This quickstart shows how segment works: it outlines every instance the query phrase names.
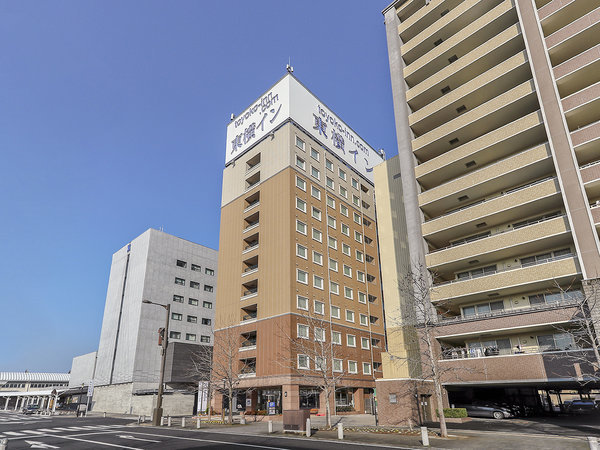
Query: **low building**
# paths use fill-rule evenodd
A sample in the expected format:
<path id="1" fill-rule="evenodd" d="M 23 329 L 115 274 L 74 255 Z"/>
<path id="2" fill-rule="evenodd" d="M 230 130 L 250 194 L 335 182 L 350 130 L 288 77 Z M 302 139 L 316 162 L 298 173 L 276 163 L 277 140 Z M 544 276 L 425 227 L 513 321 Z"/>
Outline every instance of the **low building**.
<path id="1" fill-rule="evenodd" d="M 0 409 L 9 410 L 16 410 L 21 407 L 31 404 L 37 404 L 42 409 L 53 406 L 53 399 L 55 395 L 64 392 L 68 387 L 70 378 L 70 374 L 66 373 L 41 373 L 24 371 L 26 372 L 0 372 Z"/>

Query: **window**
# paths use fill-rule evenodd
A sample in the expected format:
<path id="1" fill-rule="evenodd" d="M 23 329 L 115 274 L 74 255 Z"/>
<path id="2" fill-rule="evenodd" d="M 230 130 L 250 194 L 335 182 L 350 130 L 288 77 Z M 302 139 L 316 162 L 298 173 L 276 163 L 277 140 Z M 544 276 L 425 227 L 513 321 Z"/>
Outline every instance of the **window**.
<path id="1" fill-rule="evenodd" d="M 353 194 L 352 199 L 352 203 L 356 206 L 360 206 L 360 198 L 357 196 Z"/>
<path id="2" fill-rule="evenodd" d="M 299 220 L 297 220 L 296 223 L 296 231 L 302 234 L 306 235 L 307 231 L 307 227 L 305 223 Z"/>
<path id="3" fill-rule="evenodd" d="M 343 223 L 341 223 L 341 230 L 342 234 L 343 234 L 349 237 L 350 235 L 350 230 L 349 226 Z"/>
<path id="4" fill-rule="evenodd" d="M 181 333 L 179 332 L 174 331 L 170 331 L 169 336 L 169 338 L 174 339 L 180 339 L 181 337 Z"/>
<path id="5" fill-rule="evenodd" d="M 334 358 L 333 361 L 333 371 L 336 372 L 342 372 L 343 370 L 343 360 L 341 359 Z"/>
<path id="6" fill-rule="evenodd" d="M 476 278 L 496 273 L 497 268 L 496 264 L 480 268 L 469 271 L 461 272 L 456 274 L 457 279 L 461 279 Z"/>
<path id="7" fill-rule="evenodd" d="M 201 321 L 202 325 L 206 325 L 210 326 L 212 322 L 211 319 L 207 318 L 202 318 Z"/>
<path id="8" fill-rule="evenodd" d="M 353 299 L 353 289 L 349 287 L 345 286 L 344 290 L 344 294 L 345 298 L 349 299 Z"/>
<path id="9" fill-rule="evenodd" d="M 320 301 L 315 300 L 314 303 L 314 310 L 315 314 L 324 315 L 324 303 Z"/>
<path id="10" fill-rule="evenodd" d="M 177 321 L 182 321 L 182 314 L 173 312 L 172 314 L 171 312 L 171 319 Z"/>
<path id="11" fill-rule="evenodd" d="M 358 372 L 357 369 L 357 362 L 355 361 L 349 360 L 348 363 L 348 372 L 352 374 L 356 374 Z"/>
<path id="12" fill-rule="evenodd" d="M 179 267 L 186 268 L 187 266 L 187 262 L 180 260 L 178 260 L 177 259 L 176 264 Z"/>
<path id="13" fill-rule="evenodd" d="M 333 249 L 337 249 L 337 240 L 334 238 L 330 236 L 328 238 L 328 246 Z"/>
<path id="14" fill-rule="evenodd" d="M 295 143 L 296 147 L 297 147 L 304 151 L 305 149 L 305 142 L 297 136 L 295 138 Z"/>
<path id="15" fill-rule="evenodd" d="M 328 170 L 333 172 L 333 162 L 326 158 L 325 165 L 327 169 Z"/>
<path id="16" fill-rule="evenodd" d="M 296 186 L 301 189 L 301 190 L 306 191 L 306 181 L 298 176 L 296 176 Z"/>
<path id="17" fill-rule="evenodd" d="M 348 207 L 341 203 L 340 204 L 340 210 L 341 214 L 347 217 L 348 217 L 349 213 Z"/>
<path id="18" fill-rule="evenodd" d="M 369 338 L 365 337 L 361 337 L 361 348 L 367 350 L 370 348 L 370 342 Z"/>
<path id="19" fill-rule="evenodd" d="M 355 318 L 355 314 L 354 311 L 348 310 L 346 310 L 346 321 L 350 322 L 354 322 Z"/>
<path id="20" fill-rule="evenodd" d="M 204 343 L 210 343 L 210 336 L 202 335 L 201 336 L 201 342 Z"/>
<path id="21" fill-rule="evenodd" d="M 304 284 L 308 284 L 308 273 L 305 271 L 298 269 L 297 270 L 297 281 Z"/>
<path id="22" fill-rule="evenodd" d="M 324 358 L 320 356 L 316 356 L 314 359 L 315 365 L 315 369 L 317 369 L 323 371 L 327 370 L 326 358 Z"/>
<path id="23" fill-rule="evenodd" d="M 300 244 L 297 244 L 296 247 L 297 247 L 296 252 L 297 256 L 301 257 L 302 258 L 307 259 L 307 247 L 304 246 Z"/>
<path id="24" fill-rule="evenodd" d="M 345 181 L 346 179 L 346 173 L 347 172 L 343 171 L 340 167 L 338 173 L 340 178 Z"/>
<path id="25" fill-rule="evenodd" d="M 297 298 L 297 308 L 301 310 L 305 310 L 308 311 L 308 298 L 298 295 Z"/>
<path id="26" fill-rule="evenodd" d="M 175 284 L 176 284 L 180 285 L 185 286 L 185 280 L 181 278 L 177 278 L 176 276 L 175 280 Z"/>
<path id="27" fill-rule="evenodd" d="M 296 208 L 301 211 L 304 212 L 306 212 L 306 202 L 303 200 L 297 197 L 296 200 Z"/>
<path id="28" fill-rule="evenodd" d="M 362 243 L 362 234 L 357 231 L 355 231 L 355 240 L 360 243 Z"/>
<path id="29" fill-rule="evenodd" d="M 201 272 L 201 267 L 200 265 L 192 264 L 191 265 L 191 270 L 194 271 Z"/>
<path id="30" fill-rule="evenodd" d="M 365 276 L 364 272 L 358 271 L 356 272 L 357 276 L 357 281 L 364 283 L 365 281 Z"/>
<path id="31" fill-rule="evenodd" d="M 312 238 L 317 241 L 320 242 L 322 242 L 322 232 L 315 228 L 312 228 Z"/>
<path id="32" fill-rule="evenodd" d="M 330 291 L 332 294 L 339 295 L 339 284 L 332 281 L 330 281 Z"/>
<path id="33" fill-rule="evenodd" d="M 352 268 L 349 266 L 345 264 L 343 266 L 343 271 L 344 275 L 351 278 L 352 276 Z"/>
<path id="34" fill-rule="evenodd" d="M 331 216 L 327 216 L 327 222 L 328 226 L 335 229 L 336 227 L 336 220 L 335 218 Z"/>
<path id="35" fill-rule="evenodd" d="M 341 332 L 336 331 L 332 331 L 332 343 L 336 345 L 342 345 L 342 336 Z"/>
<path id="36" fill-rule="evenodd" d="M 314 330 L 314 337 L 315 341 L 324 342 L 325 342 L 325 330 L 322 328 L 315 327 Z"/>
<path id="37" fill-rule="evenodd" d="M 319 200 L 321 199 L 321 191 L 317 188 L 315 186 L 311 186 L 311 195 L 315 198 Z"/>
<path id="38" fill-rule="evenodd" d="M 190 280 L 190 285 L 189 283 L 190 288 L 198 289 L 200 288 L 200 284 L 199 282 L 191 281 Z"/>
<path id="39" fill-rule="evenodd" d="M 312 217 L 319 221 L 321 221 L 321 210 L 313 206 L 312 209 Z"/>
<path id="40" fill-rule="evenodd" d="M 334 318 L 340 319 L 340 313 L 341 311 L 339 307 L 331 305 L 331 317 Z"/>
<path id="41" fill-rule="evenodd" d="M 359 291 L 358 294 L 358 302 L 364 304 L 366 304 L 366 294 L 362 292 Z"/>
<path id="42" fill-rule="evenodd" d="M 188 304 L 193 306 L 197 306 L 199 305 L 199 301 L 198 300 L 193 298 L 189 298 L 188 300 Z"/>
<path id="43" fill-rule="evenodd" d="M 311 176 L 316 179 L 319 180 L 320 178 L 320 171 L 316 168 L 312 166 L 311 167 Z"/>
<path id="44" fill-rule="evenodd" d="M 311 147 L 311 151 L 310 153 L 312 158 L 316 160 L 317 161 L 319 161 L 320 157 L 320 155 L 318 151 Z"/>
<path id="45" fill-rule="evenodd" d="M 328 196 L 327 197 L 327 206 L 333 208 L 335 208 L 335 201 L 332 197 Z"/>
<path id="46" fill-rule="evenodd" d="M 335 187 L 334 181 L 331 178 L 327 177 L 326 178 L 326 186 L 331 189 L 334 189 Z"/>
<path id="47" fill-rule="evenodd" d="M 301 324 L 297 324 L 297 336 L 298 338 L 307 339 L 309 338 L 309 326 L 307 325 Z"/>
<path id="48" fill-rule="evenodd" d="M 353 188 L 358 190 L 359 188 L 359 183 L 357 179 L 353 178 L 352 177 L 351 182 Z"/>
<path id="49" fill-rule="evenodd" d="M 362 252 L 358 250 L 356 250 L 356 260 L 362 262 L 364 262 L 364 256 Z"/>
<path id="50" fill-rule="evenodd" d="M 297 356 L 297 365 L 298 369 L 310 369 L 309 358 L 307 355 L 299 354 Z"/>
<path id="51" fill-rule="evenodd" d="M 338 270 L 338 262 L 335 260 L 331 258 L 329 258 L 329 268 L 333 271 L 337 272 Z"/>
<path id="52" fill-rule="evenodd" d="M 198 316 L 194 316 L 188 315 L 187 318 L 187 322 L 190 323 L 196 323 L 198 322 L 197 317 Z"/>
<path id="53" fill-rule="evenodd" d="M 351 256 L 351 250 L 350 246 L 344 243 L 342 243 L 342 251 L 345 255 L 350 256 Z"/>
<path id="54" fill-rule="evenodd" d="M 347 189 L 341 186 L 339 186 L 339 192 L 342 197 L 346 198 L 348 197 L 347 190 Z"/>
<path id="55" fill-rule="evenodd" d="M 303 159 L 298 156 L 296 156 L 296 166 L 303 170 L 305 170 L 306 165 L 304 159 Z"/>
<path id="56" fill-rule="evenodd" d="M 371 373 L 371 364 L 369 363 L 363 362 L 362 367 L 363 365 L 363 374 L 368 375 L 372 374 Z"/>
<path id="57" fill-rule="evenodd" d="M 204 291 L 207 292 L 213 292 L 214 290 L 213 286 L 209 285 L 204 285 Z"/>
<path id="58" fill-rule="evenodd" d="M 194 334 L 186 333 L 186 340 L 189 341 L 196 341 L 196 334 Z"/>
<path id="59" fill-rule="evenodd" d="M 214 276 L 214 270 L 209 268 L 205 268 L 205 274 L 207 275 Z"/>
<path id="60" fill-rule="evenodd" d="M 350 347 L 356 347 L 356 337 L 357 336 L 348 334 L 346 335 L 347 339 L 347 346 Z"/>
<path id="61" fill-rule="evenodd" d="M 323 265 L 323 256 L 321 253 L 314 251 L 313 252 L 313 262 L 319 265 Z"/>
<path id="62" fill-rule="evenodd" d="M 354 221 L 358 224 L 360 225 L 361 223 L 361 218 L 360 214 L 359 214 L 355 212 L 354 215 Z"/>
<path id="63" fill-rule="evenodd" d="M 173 295 L 173 302 L 176 302 L 183 303 L 184 299 L 184 297 L 179 295 Z"/>
<path id="64" fill-rule="evenodd" d="M 318 289 L 323 289 L 323 278 L 316 275 L 313 275 L 313 286 Z"/>
<path id="65" fill-rule="evenodd" d="M 203 301 L 203 307 L 207 309 L 212 309 L 213 305 L 212 302 L 207 301 Z"/>
<path id="66" fill-rule="evenodd" d="M 368 316 L 364 314 L 361 314 L 359 315 L 360 325 L 367 326 L 368 326 Z"/>

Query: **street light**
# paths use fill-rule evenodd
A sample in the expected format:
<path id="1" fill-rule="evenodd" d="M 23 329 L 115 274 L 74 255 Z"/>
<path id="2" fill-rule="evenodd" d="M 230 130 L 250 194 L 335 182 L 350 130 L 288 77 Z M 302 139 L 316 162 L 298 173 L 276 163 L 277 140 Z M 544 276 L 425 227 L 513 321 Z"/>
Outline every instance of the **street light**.
<path id="1" fill-rule="evenodd" d="M 152 302 L 148 300 L 142 300 L 142 303 L 160 306 L 166 309 L 166 322 L 164 330 L 164 335 L 162 340 L 161 359 L 160 379 L 159 384 L 156 406 L 153 411 L 153 417 L 152 422 L 154 426 L 159 426 L 162 415 L 162 399 L 164 391 L 164 376 L 166 360 L 166 353 L 168 342 L 168 330 L 170 314 L 170 304 L 165 305 Z"/>

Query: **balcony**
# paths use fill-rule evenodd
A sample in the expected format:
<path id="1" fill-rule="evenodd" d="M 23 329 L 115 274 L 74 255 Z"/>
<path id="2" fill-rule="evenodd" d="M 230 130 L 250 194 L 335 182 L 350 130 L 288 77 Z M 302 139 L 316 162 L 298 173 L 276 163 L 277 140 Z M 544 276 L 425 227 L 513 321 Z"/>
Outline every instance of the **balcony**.
<path id="1" fill-rule="evenodd" d="M 248 351 L 255 350 L 257 343 L 257 331 L 249 331 L 251 332 L 242 333 L 241 335 L 242 341 L 241 345 L 239 349 L 240 352 L 244 351 Z"/>
<path id="2" fill-rule="evenodd" d="M 569 130 L 572 131 L 596 122 L 600 119 L 600 82 L 579 91 L 563 99 L 562 104 Z"/>
<path id="3" fill-rule="evenodd" d="M 585 164 L 592 161 L 596 160 L 600 152 L 600 120 L 587 126 L 572 132 L 571 133 L 571 138 L 578 162 L 581 164 Z"/>
<path id="4" fill-rule="evenodd" d="M 398 29 L 399 35 L 403 42 L 407 42 L 413 38 L 418 34 L 445 15 L 445 11 L 449 11 L 455 8 L 463 0 L 444 0 L 429 4 L 426 8 L 424 0 L 409 0 L 399 7 L 397 10 L 398 15 L 402 21 Z M 404 12 L 411 9 L 410 16 Z M 418 3 L 418 6 L 413 4 Z"/>
<path id="5" fill-rule="evenodd" d="M 248 305 L 241 308 L 241 323 L 249 323 L 253 322 L 257 320 L 257 304 L 250 304 L 252 305 Z"/>
<path id="6" fill-rule="evenodd" d="M 581 167 L 580 170 L 581 176 L 588 198 L 593 199 L 600 198 L 600 160 L 594 162 Z"/>
<path id="7" fill-rule="evenodd" d="M 455 89 L 480 74 L 490 69 L 519 52 L 524 51 L 524 43 L 518 25 L 513 25 L 492 38 L 459 59 L 408 90 L 406 95 L 410 108 L 415 111 L 432 102 L 442 96 L 441 89 L 445 87 Z"/>
<path id="8" fill-rule="evenodd" d="M 597 45 L 555 67 L 553 69 L 560 96 L 565 97 L 581 90 L 600 81 L 600 45 Z"/>
<path id="9" fill-rule="evenodd" d="M 595 205 L 597 206 L 592 206 L 591 209 L 592 218 L 597 229 L 600 233 L 600 205 Z"/>
<path id="10" fill-rule="evenodd" d="M 522 117 L 539 109 L 534 83 L 530 80 L 517 86 L 485 103 L 416 138 L 412 142 L 413 152 L 420 161 L 426 161 L 450 150 L 457 146 L 475 139 L 513 121 L 515 117 Z"/>
<path id="11" fill-rule="evenodd" d="M 565 245 L 571 242 L 568 219 L 564 214 L 557 217 L 546 219 L 518 228 L 511 227 L 505 231 L 458 245 L 436 250 L 426 255 L 426 263 L 428 268 L 438 273 L 453 273 L 467 267 L 469 262 L 474 260 L 483 265 L 510 258 L 519 255 L 537 252 L 549 248 Z"/>
<path id="12" fill-rule="evenodd" d="M 239 377 L 242 378 L 248 378 L 256 376 L 256 357 L 252 358 L 246 358 L 240 359 L 240 363 L 241 367 Z"/>
<path id="13" fill-rule="evenodd" d="M 504 126 L 496 129 L 476 139 L 444 153 L 419 165 L 415 169 L 415 174 L 419 183 L 426 188 L 436 185 L 457 177 L 469 171 L 485 165 L 524 149 L 537 145 L 546 141 L 546 136 L 541 112 L 537 111 Z"/>
<path id="14" fill-rule="evenodd" d="M 259 223 L 259 216 L 260 218 L 259 212 L 256 212 L 244 218 L 244 226 L 243 233 L 245 233 L 249 231 L 258 227 Z"/>
<path id="15" fill-rule="evenodd" d="M 428 221 L 422 225 L 423 236 L 435 247 L 445 246 L 451 240 L 464 236 L 475 234 L 478 230 L 487 229 L 491 227 L 518 220 L 525 217 L 559 208 L 562 202 L 557 178 L 547 178 L 504 192 L 497 196 L 466 206 L 459 210 L 452 211 Z"/>
<path id="16" fill-rule="evenodd" d="M 552 34 L 572 22 L 593 10 L 595 5 L 595 1 L 588 1 L 582 2 L 574 0 L 552 0 L 538 10 L 538 15 L 541 22 L 543 31 L 546 36 Z"/>
<path id="17" fill-rule="evenodd" d="M 546 38 L 546 44 L 552 65 L 555 66 L 585 51 L 593 46 L 600 44 L 600 8 L 597 8 L 565 26 Z"/>
<path id="18" fill-rule="evenodd" d="M 254 202 L 249 204 L 243 211 L 245 213 L 251 210 L 260 205 L 260 201 L 256 201 Z"/>
<path id="19" fill-rule="evenodd" d="M 475 301 L 479 299 L 487 299 L 501 291 L 503 295 L 510 295 L 525 291 L 542 290 L 552 287 L 555 283 L 566 284 L 575 279 L 580 273 L 577 258 L 572 256 L 548 259 L 538 264 L 523 266 L 519 263 L 515 263 L 512 267 L 475 278 L 455 280 L 434 285 L 430 294 L 432 302 L 452 301 L 453 305 L 463 304 L 469 301 Z"/>
<path id="20" fill-rule="evenodd" d="M 507 189 L 513 186 L 518 186 L 532 179 L 537 179 L 554 172 L 554 167 L 551 151 L 548 145 L 544 144 L 513 155 L 454 179 L 429 190 L 423 192 L 418 196 L 419 206 L 430 217 L 434 217 L 449 209 L 458 207 L 470 199 L 482 198 Z"/>

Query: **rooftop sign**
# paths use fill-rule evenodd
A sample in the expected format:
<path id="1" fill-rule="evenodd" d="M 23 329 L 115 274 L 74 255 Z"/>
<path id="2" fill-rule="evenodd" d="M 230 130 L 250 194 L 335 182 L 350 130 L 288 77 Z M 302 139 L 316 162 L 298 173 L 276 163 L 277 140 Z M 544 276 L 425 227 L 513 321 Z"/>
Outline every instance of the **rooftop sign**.
<path id="1" fill-rule="evenodd" d="M 236 159 L 273 130 L 290 118 L 299 125 L 315 139 L 369 180 L 373 181 L 372 171 L 374 166 L 382 162 L 383 158 L 336 115 L 294 77 L 288 74 L 242 113 L 231 121 L 227 128 L 227 140 L 226 165 Z"/>

